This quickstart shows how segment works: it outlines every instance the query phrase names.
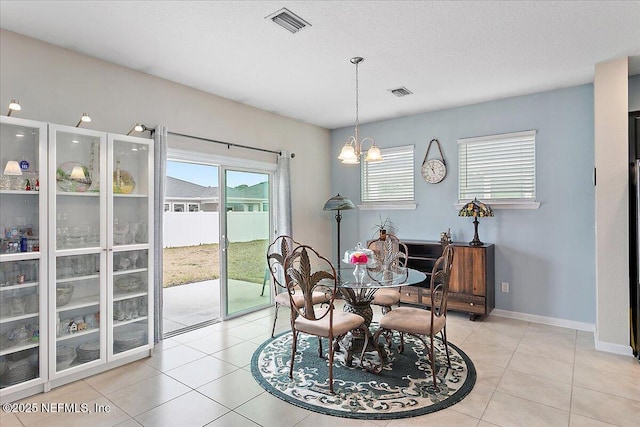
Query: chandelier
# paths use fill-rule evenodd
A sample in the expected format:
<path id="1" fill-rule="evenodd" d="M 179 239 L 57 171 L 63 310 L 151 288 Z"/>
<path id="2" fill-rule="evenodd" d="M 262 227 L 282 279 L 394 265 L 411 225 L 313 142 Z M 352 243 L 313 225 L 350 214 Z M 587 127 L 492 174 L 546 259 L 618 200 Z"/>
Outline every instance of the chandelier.
<path id="1" fill-rule="evenodd" d="M 356 92 L 356 111 L 355 136 L 350 136 L 348 140 L 343 147 L 338 158 L 340 160 L 345 164 L 358 164 L 363 154 L 362 150 L 365 142 L 370 142 L 371 146 L 368 151 L 364 160 L 368 162 L 377 162 L 382 160 L 382 156 L 380 150 L 375 144 L 374 140 L 370 137 L 366 137 L 361 140 L 359 138 L 359 88 L 358 65 L 365 60 L 361 57 L 354 57 L 349 61 L 356 66 L 355 94 Z"/>

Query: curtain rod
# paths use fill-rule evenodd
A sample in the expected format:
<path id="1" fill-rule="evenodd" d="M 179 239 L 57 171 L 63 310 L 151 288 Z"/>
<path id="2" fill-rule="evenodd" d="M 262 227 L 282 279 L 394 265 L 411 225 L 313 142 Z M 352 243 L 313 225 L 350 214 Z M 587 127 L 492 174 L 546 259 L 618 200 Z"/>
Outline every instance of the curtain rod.
<path id="1" fill-rule="evenodd" d="M 197 136 L 179 133 L 177 132 L 168 131 L 167 133 L 170 135 L 180 136 L 214 143 L 225 145 L 227 146 L 227 148 L 235 147 L 258 151 L 276 154 L 278 155 L 282 155 L 282 151 L 277 151 L 248 146 L 216 140 Z"/>

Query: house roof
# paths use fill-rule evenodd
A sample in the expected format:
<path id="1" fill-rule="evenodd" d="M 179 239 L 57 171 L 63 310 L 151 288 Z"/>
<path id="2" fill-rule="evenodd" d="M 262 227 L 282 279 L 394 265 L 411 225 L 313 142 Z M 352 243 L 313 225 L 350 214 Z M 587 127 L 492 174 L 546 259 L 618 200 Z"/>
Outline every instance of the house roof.
<path id="1" fill-rule="evenodd" d="M 219 187 L 207 187 L 173 177 L 167 175 L 165 191 L 165 197 L 169 199 L 191 199 L 210 200 L 219 198 Z M 268 200 L 268 182 L 263 182 L 251 186 L 243 185 L 236 187 L 227 189 L 227 197 L 232 201 L 241 199 L 246 200 L 256 199 L 261 200 Z"/>
<path id="2" fill-rule="evenodd" d="M 194 198 L 209 199 L 218 197 L 218 187 L 207 187 L 173 177 L 167 176 L 165 191 L 165 197 L 170 198 Z"/>

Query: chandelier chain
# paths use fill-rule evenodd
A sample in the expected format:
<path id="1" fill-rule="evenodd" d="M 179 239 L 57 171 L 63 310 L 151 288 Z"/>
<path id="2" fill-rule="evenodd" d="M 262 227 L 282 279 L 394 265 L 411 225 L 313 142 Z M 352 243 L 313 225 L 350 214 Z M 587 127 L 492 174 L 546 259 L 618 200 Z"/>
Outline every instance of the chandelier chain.
<path id="1" fill-rule="evenodd" d="M 356 136 L 355 134 L 356 140 L 357 141 L 358 141 L 359 115 L 359 71 L 358 73 L 359 67 L 359 62 L 355 62 L 356 68 L 356 82 L 355 86 L 356 100 L 356 121 L 355 128 Z"/>

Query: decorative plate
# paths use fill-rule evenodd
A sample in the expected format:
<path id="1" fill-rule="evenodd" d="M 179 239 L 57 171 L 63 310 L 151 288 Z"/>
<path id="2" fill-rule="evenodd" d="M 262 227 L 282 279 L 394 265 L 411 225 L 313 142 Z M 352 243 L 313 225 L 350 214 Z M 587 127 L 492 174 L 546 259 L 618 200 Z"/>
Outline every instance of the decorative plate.
<path id="1" fill-rule="evenodd" d="M 116 170 L 113 174 L 113 194 L 131 194 L 135 186 L 135 182 L 132 175 L 128 172 L 124 170 Z"/>
<path id="2" fill-rule="evenodd" d="M 86 192 L 91 185 L 91 180 L 89 171 L 87 167 L 77 162 L 67 162 L 59 166 L 56 171 L 56 180 L 59 188 L 65 192 Z M 71 177 L 73 171 L 75 167 L 80 167 L 84 175 L 84 178 Z"/>

